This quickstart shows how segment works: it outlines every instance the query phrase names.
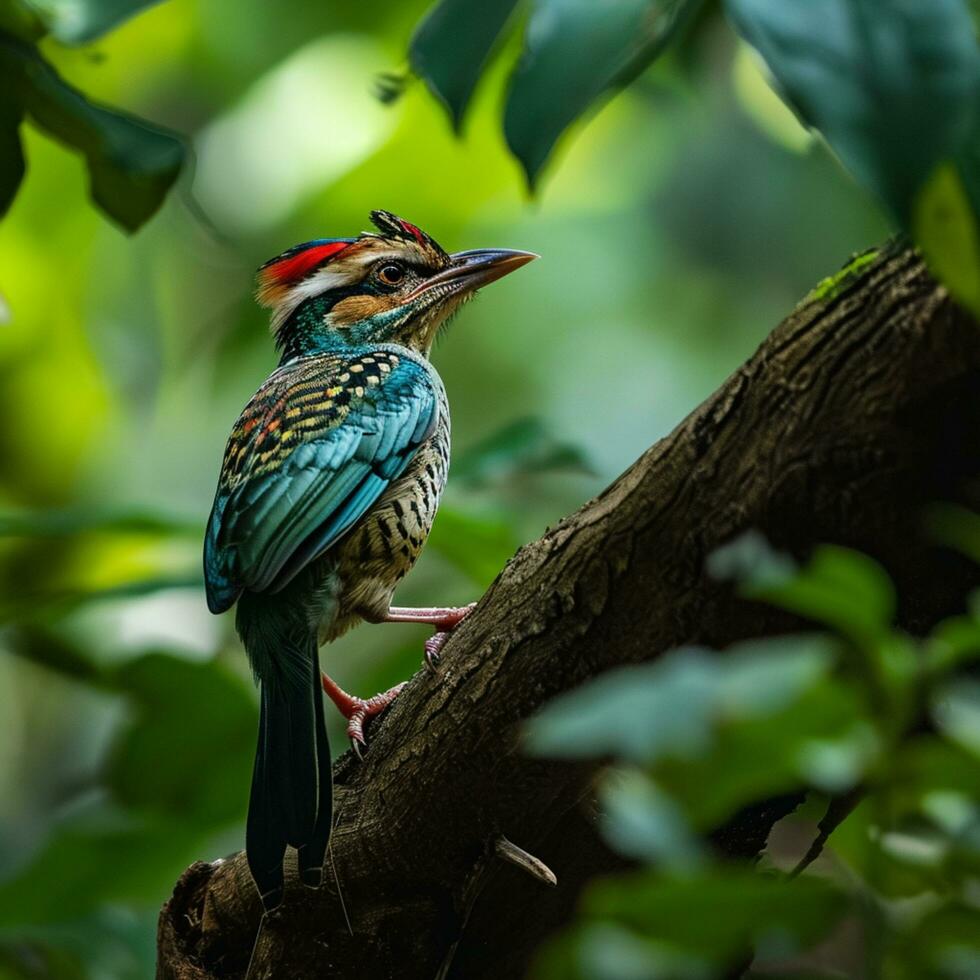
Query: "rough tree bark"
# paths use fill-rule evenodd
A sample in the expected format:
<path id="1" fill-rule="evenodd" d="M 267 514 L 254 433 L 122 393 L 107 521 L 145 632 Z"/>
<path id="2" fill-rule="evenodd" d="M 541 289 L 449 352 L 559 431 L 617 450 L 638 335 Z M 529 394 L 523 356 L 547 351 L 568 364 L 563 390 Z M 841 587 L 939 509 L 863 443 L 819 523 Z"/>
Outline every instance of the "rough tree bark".
<path id="1" fill-rule="evenodd" d="M 569 917 L 583 882 L 617 864 L 594 835 L 589 791 L 594 768 L 526 758 L 521 752 L 520 723 L 551 697 L 616 664 L 646 660 L 689 641 L 722 647 L 742 638 L 781 631 L 792 625 L 782 614 L 742 600 L 705 573 L 705 557 L 747 528 L 759 528 L 776 545 L 802 557 L 817 542 L 833 541 L 861 549 L 880 559 L 898 582 L 901 624 L 916 633 L 957 608 L 977 577 L 971 564 L 928 543 L 921 532 L 922 506 L 939 498 L 980 505 L 980 327 L 953 303 L 911 250 L 890 245 L 863 267 L 808 297 L 717 392 L 595 500 L 517 553 L 446 648 L 439 680 L 418 673 L 371 735 L 370 750 L 363 765 L 346 756 L 336 762 L 336 828 L 331 851 L 353 929 L 350 935 L 332 883 L 317 892 L 291 885 L 284 906 L 264 922 L 249 977 L 463 978 L 520 977 L 540 940 Z M 158 978 L 190 980 L 243 977 L 260 923 L 259 905 L 241 854 L 227 861 L 193 865 L 182 877 L 160 918 Z M 794 804 L 785 798 L 752 809 L 715 836 L 726 853 L 752 855 L 760 849 L 772 824 Z M 558 876 L 553 890 L 494 856 L 493 843 L 501 834 L 544 860 Z"/>

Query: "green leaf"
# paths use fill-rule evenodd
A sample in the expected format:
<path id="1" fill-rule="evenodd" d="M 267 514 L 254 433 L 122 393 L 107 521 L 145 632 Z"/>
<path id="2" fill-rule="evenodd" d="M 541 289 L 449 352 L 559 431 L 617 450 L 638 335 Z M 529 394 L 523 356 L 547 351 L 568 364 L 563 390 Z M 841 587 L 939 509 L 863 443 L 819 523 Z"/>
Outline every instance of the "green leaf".
<path id="1" fill-rule="evenodd" d="M 446 107 L 455 129 L 459 130 L 473 90 L 489 59 L 496 42 L 516 6 L 517 0 L 442 0 L 431 9 L 417 28 L 411 40 L 409 54 L 413 70 L 424 80 L 432 92 Z"/>
<path id="2" fill-rule="evenodd" d="M 131 698 L 136 713 L 110 754 L 107 772 L 108 784 L 118 801 L 137 811 L 169 814 L 172 818 L 202 826 L 217 827 L 242 818 L 251 770 L 257 719 L 256 700 L 242 679 L 217 662 L 196 663 L 158 652 L 144 656 L 121 667 L 114 677 L 114 684 Z"/>
<path id="3" fill-rule="evenodd" d="M 15 876 L 0 884 L 0 927 L 64 921 L 83 915 L 99 905 L 110 902 L 129 902 L 142 905 L 157 904 L 165 897 L 169 885 L 195 855 L 195 850 L 203 843 L 200 834 L 191 835 L 174 820 L 120 821 L 87 827 L 69 826 L 57 831 L 37 855 Z"/>
<path id="4" fill-rule="evenodd" d="M 465 573 L 481 588 L 486 588 L 499 573 L 517 549 L 519 543 L 508 525 L 502 521 L 477 516 L 443 505 L 439 510 L 427 543 L 428 547 L 438 552 Z"/>
<path id="5" fill-rule="evenodd" d="M 205 528 L 200 522 L 171 515 L 131 509 L 119 510 L 77 508 L 70 510 L 0 512 L 0 537 L 57 537 L 91 532 L 112 533 L 140 533 L 202 537 Z"/>
<path id="6" fill-rule="evenodd" d="M 560 441 L 550 434 L 540 419 L 526 418 L 514 422 L 465 450 L 453 461 L 453 478 L 477 485 L 506 481 L 522 475 L 561 469 L 592 475 L 596 472 L 583 450 L 572 443 Z"/>
<path id="7" fill-rule="evenodd" d="M 933 540 L 950 548 L 980 563 L 980 515 L 969 509 L 955 504 L 943 502 L 931 505 L 926 512 L 925 521 L 926 531 Z"/>
<path id="8" fill-rule="evenodd" d="M 681 648 L 652 663 L 616 669 L 550 702 L 530 723 L 527 734 L 529 751 L 545 756 L 581 758 L 611 755 L 641 764 L 652 764 L 665 757 L 687 761 L 705 753 L 711 745 L 714 725 L 724 719 L 748 719 L 773 713 L 786 707 L 815 683 L 832 661 L 826 643 L 817 637 L 786 637 L 748 642 L 720 656 L 698 648 Z"/>
<path id="9" fill-rule="evenodd" d="M 533 980 L 711 980 L 716 974 L 700 956 L 680 953 L 663 943 L 648 939 L 620 926 L 607 922 L 596 922 L 581 926 L 546 945 L 537 959 L 531 976 Z"/>
<path id="10" fill-rule="evenodd" d="M 948 287 L 953 297 L 980 318 L 980 234 L 976 217 L 958 170 L 949 162 L 937 168 L 916 199 L 913 214 L 913 233 L 934 274 Z"/>
<path id="11" fill-rule="evenodd" d="M 980 681 L 972 679 L 959 678 L 937 691 L 933 699 L 932 712 L 937 728 L 953 742 L 980 758 Z"/>
<path id="12" fill-rule="evenodd" d="M 25 173 L 26 169 L 20 135 L 20 125 L 23 117 L 18 107 L 5 102 L 0 104 L 0 218 L 4 215 L 12 204 Z"/>
<path id="13" fill-rule="evenodd" d="M 184 158 L 183 144 L 172 134 L 156 128 L 132 116 L 91 103 L 82 94 L 62 80 L 51 66 L 32 48 L 9 39 L 0 39 L 0 83 L 16 93 L 31 119 L 48 133 L 84 154 L 89 172 L 91 194 L 98 205 L 126 230 L 133 231 L 150 218 L 159 207 L 178 174 Z"/>
<path id="14" fill-rule="evenodd" d="M 28 0 L 0 0 L 0 31 L 25 42 L 34 42 L 43 37 L 46 32 L 46 27 L 36 7 Z"/>
<path id="15" fill-rule="evenodd" d="M 682 810 L 644 773 L 633 769 L 609 772 L 601 784 L 599 798 L 603 816 L 601 826 L 603 836 L 612 848 L 627 857 L 676 868 L 688 868 L 701 864 L 705 856 L 701 844 L 689 828 Z"/>
<path id="16" fill-rule="evenodd" d="M 688 952 L 720 965 L 733 961 L 757 944 L 778 941 L 783 956 L 804 949 L 823 936 L 847 909 L 848 901 L 826 880 L 805 876 L 794 879 L 773 878 L 750 870 L 720 868 L 682 877 L 665 876 L 649 872 L 598 881 L 587 889 L 582 901 L 584 913 L 597 920 L 617 922 L 643 936 L 660 939 L 679 952 Z"/>
<path id="17" fill-rule="evenodd" d="M 558 137 L 600 96 L 628 84 L 660 54 L 680 28 L 699 7 L 701 0 L 606 0 L 601 4 L 591 0 L 535 0 L 525 35 L 524 50 L 511 79 L 504 119 L 504 129 L 509 148 L 520 159 L 532 188 Z"/>
<path id="18" fill-rule="evenodd" d="M 970 124 L 980 71 L 980 59 L 972 21 L 963 0 L 819 0 L 791 3 L 766 0 L 726 0 L 729 16 L 742 37 L 761 54 L 784 95 L 804 121 L 820 131 L 856 178 L 885 201 L 903 224 L 909 224 L 916 197 L 937 164 L 955 153 Z"/>
<path id="19" fill-rule="evenodd" d="M 861 642 L 881 637 L 888 633 L 895 611 L 894 588 L 888 576 L 878 563 L 862 553 L 841 547 L 825 545 L 816 549 L 811 560 L 799 573 L 780 582 L 771 579 L 748 581 L 742 586 L 744 594 L 767 602 L 831 627 Z"/>
<path id="20" fill-rule="evenodd" d="M 68 44 L 81 44 L 91 41 L 120 24 L 143 9 L 161 2 L 161 0 L 35 0 L 35 4 L 50 33 L 61 42 Z"/>

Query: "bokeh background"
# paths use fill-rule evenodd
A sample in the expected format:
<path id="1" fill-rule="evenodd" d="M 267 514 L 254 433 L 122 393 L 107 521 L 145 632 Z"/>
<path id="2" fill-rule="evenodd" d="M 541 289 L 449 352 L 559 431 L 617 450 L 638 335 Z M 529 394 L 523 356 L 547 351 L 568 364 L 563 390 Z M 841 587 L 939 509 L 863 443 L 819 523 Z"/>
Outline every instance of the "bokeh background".
<path id="1" fill-rule="evenodd" d="M 229 617 L 208 616 L 201 583 L 200 546 L 225 438 L 241 406 L 276 363 L 263 312 L 251 300 L 253 270 L 266 258 L 309 237 L 356 235 L 373 207 L 390 209 L 421 225 L 449 249 L 498 246 L 535 250 L 543 259 L 493 288 L 463 311 L 434 353 L 452 403 L 454 470 L 431 544 L 396 598 L 403 604 L 457 603 L 477 598 L 517 547 L 597 492 L 714 390 L 816 282 L 889 232 L 884 217 L 771 92 L 753 56 L 718 19 L 707 16 L 685 43 L 569 135 L 533 199 L 501 138 L 498 121 L 508 58 L 489 71 L 459 139 L 438 104 L 416 81 L 390 106 L 376 97 L 378 75 L 404 71 L 406 45 L 426 0 L 339 4 L 245 0 L 167 0 L 85 48 L 41 47 L 64 75 L 90 95 L 188 135 L 195 158 L 158 216 L 129 238 L 90 206 L 82 161 L 47 138 L 27 132 L 28 177 L 0 232 L 0 604 L 0 977 L 134 978 L 152 975 L 157 911 L 185 865 L 240 849 L 254 736 L 257 699 Z M 415 672 L 426 632 L 409 626 L 362 627 L 324 652 L 323 661 L 346 688 L 367 695 Z M 333 724 L 333 745 L 343 752 L 342 727 Z"/>

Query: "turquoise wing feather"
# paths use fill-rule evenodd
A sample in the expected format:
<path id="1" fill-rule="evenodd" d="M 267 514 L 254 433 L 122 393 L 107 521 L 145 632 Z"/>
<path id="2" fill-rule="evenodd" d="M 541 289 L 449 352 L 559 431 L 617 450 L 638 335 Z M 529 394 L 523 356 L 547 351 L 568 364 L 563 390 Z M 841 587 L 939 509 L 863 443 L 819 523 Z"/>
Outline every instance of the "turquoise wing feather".
<path id="1" fill-rule="evenodd" d="M 434 431 L 440 406 L 430 371 L 410 357 L 387 351 L 367 351 L 359 353 L 318 355 L 295 360 L 275 371 L 244 409 L 229 438 L 205 541 L 205 575 L 209 608 L 216 613 L 230 607 L 243 589 L 261 592 L 278 592 L 307 564 L 339 540 L 404 471 L 416 451 Z"/>

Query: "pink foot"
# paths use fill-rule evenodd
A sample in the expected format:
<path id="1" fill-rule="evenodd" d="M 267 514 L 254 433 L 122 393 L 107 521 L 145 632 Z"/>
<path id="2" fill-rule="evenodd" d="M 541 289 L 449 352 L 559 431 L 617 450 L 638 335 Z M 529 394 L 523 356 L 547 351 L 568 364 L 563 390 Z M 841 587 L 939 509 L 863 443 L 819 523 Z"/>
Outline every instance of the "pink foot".
<path id="1" fill-rule="evenodd" d="M 442 648 L 455 628 L 475 607 L 475 602 L 462 607 L 411 608 L 405 607 L 391 607 L 384 621 L 391 622 L 418 623 L 432 625 L 437 631 L 424 645 L 424 656 L 427 667 L 434 672 L 439 662 Z"/>
<path id="2" fill-rule="evenodd" d="M 401 683 L 366 700 L 349 694 L 341 688 L 325 673 L 321 673 L 321 681 L 323 689 L 348 721 L 347 734 L 357 755 L 361 758 L 361 746 L 367 745 L 363 727 L 366 720 L 379 714 L 391 703 L 404 687 L 406 682 Z"/>

